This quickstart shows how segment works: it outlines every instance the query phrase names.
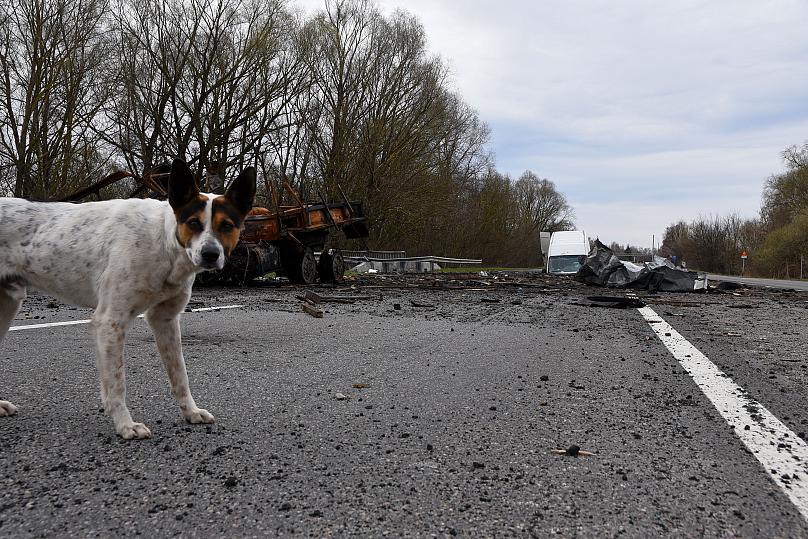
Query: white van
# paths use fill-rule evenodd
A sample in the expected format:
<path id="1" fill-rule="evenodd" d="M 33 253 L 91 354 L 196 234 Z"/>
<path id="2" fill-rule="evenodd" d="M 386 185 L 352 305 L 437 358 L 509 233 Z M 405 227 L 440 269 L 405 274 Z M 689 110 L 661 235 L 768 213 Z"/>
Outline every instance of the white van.
<path id="1" fill-rule="evenodd" d="M 590 252 L 589 242 L 584 231 L 561 231 L 550 234 L 546 232 L 541 232 L 541 245 L 545 260 L 545 268 L 548 273 L 559 274 L 573 274 L 577 272 L 583 260 Z"/>

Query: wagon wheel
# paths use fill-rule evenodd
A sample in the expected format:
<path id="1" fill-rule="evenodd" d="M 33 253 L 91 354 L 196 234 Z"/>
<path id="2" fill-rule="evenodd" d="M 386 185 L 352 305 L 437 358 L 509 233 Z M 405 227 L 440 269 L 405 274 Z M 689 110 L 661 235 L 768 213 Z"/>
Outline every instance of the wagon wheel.
<path id="1" fill-rule="evenodd" d="M 299 264 L 300 270 L 301 283 L 306 284 L 311 284 L 315 282 L 317 277 L 317 262 L 313 252 L 310 248 L 306 247 L 301 260 Z"/>
<path id="2" fill-rule="evenodd" d="M 343 281 L 344 277 L 345 269 L 345 262 L 341 250 L 336 249 L 332 256 L 332 270 L 335 282 L 339 282 Z"/>
<path id="3" fill-rule="evenodd" d="M 344 277 L 345 265 L 343 255 L 339 249 L 331 249 L 321 253 L 318 265 L 318 271 L 321 282 L 338 282 L 342 281 Z"/>

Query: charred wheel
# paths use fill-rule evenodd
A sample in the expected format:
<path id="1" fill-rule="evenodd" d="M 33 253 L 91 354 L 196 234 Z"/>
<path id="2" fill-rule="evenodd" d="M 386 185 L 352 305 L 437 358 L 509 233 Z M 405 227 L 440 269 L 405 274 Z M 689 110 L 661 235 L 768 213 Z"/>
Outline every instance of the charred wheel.
<path id="1" fill-rule="evenodd" d="M 283 254 L 283 266 L 286 275 L 291 282 L 301 284 L 311 284 L 315 282 L 317 277 L 317 263 L 313 252 L 308 246 L 301 251 L 289 250 Z"/>
<path id="2" fill-rule="evenodd" d="M 317 277 L 317 262 L 313 252 L 308 246 L 304 251 L 300 265 L 301 282 L 304 284 L 311 284 L 315 282 Z"/>
<path id="3" fill-rule="evenodd" d="M 321 282 L 338 282 L 343 281 L 345 269 L 345 264 L 343 256 L 339 249 L 330 249 L 321 253 L 318 265 L 318 272 Z"/>

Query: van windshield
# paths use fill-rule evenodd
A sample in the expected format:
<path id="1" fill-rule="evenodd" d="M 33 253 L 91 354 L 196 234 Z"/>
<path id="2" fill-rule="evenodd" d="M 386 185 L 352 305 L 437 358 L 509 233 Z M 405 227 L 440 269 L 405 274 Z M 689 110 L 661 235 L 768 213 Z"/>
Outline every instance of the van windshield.
<path id="1" fill-rule="evenodd" d="M 549 258 L 547 271 L 550 273 L 576 273 L 581 265 L 580 261 L 581 257 L 580 255 L 567 255 L 563 256 L 557 256 Z"/>

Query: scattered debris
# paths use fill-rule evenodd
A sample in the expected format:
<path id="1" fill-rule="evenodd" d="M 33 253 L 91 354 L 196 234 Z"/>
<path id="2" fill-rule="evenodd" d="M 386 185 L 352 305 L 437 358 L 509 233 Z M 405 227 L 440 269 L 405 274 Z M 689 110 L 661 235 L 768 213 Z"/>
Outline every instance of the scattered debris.
<path id="1" fill-rule="evenodd" d="M 304 294 L 303 299 L 313 304 L 317 304 L 321 303 L 322 299 L 320 295 L 314 292 L 307 290 Z"/>
<path id="2" fill-rule="evenodd" d="M 400 303 L 394 303 L 393 306 L 394 310 L 396 310 L 398 311 L 402 309 L 402 307 Z"/>
<path id="3" fill-rule="evenodd" d="M 482 297 L 480 301 L 483 303 L 500 303 L 500 300 L 497 298 Z"/>
<path id="4" fill-rule="evenodd" d="M 582 305 L 590 307 L 594 307 L 617 308 L 621 309 L 630 308 L 640 308 L 646 305 L 642 300 L 636 298 L 609 296 L 588 296 L 587 298 L 591 303 L 586 304 L 580 303 L 577 305 Z"/>
<path id="5" fill-rule="evenodd" d="M 369 384 L 363 383 L 355 383 L 351 386 L 354 388 L 359 389 L 369 388 L 370 386 Z"/>
<path id="6" fill-rule="evenodd" d="M 717 284 L 715 288 L 722 291 L 733 291 L 738 290 L 744 288 L 741 284 L 734 282 L 726 281 L 722 281 Z"/>
<path id="7" fill-rule="evenodd" d="M 565 449 L 551 449 L 552 453 L 561 455 L 577 457 L 578 456 L 594 456 L 595 453 L 583 450 L 582 451 L 578 445 L 573 444 L 569 448 Z"/>
<path id="8" fill-rule="evenodd" d="M 339 393 L 335 393 L 334 398 L 341 401 L 343 400 L 347 400 L 348 398 L 349 397 L 342 393 L 337 392 Z"/>
<path id="9" fill-rule="evenodd" d="M 297 297 L 312 304 L 329 303 L 353 304 L 357 301 L 366 300 L 376 300 L 381 299 L 381 295 L 321 295 L 308 289 L 301 298 L 300 296 Z"/>
<path id="10" fill-rule="evenodd" d="M 434 304 L 430 304 L 417 302 L 413 300 L 410 301 L 410 302 L 412 306 L 416 308 L 435 309 L 436 307 Z"/>
<path id="11" fill-rule="evenodd" d="M 303 311 L 316 318 L 323 318 L 323 311 L 315 307 L 308 303 L 304 303 L 302 306 Z"/>

